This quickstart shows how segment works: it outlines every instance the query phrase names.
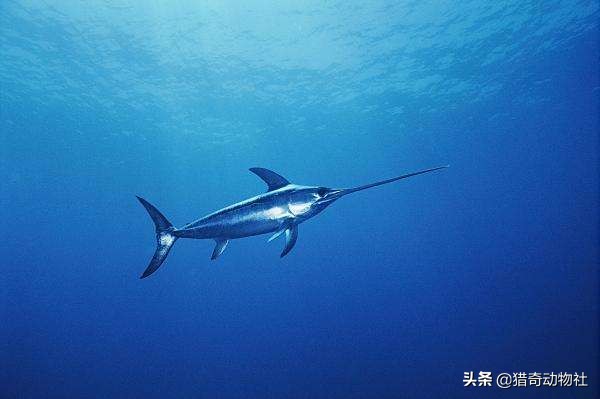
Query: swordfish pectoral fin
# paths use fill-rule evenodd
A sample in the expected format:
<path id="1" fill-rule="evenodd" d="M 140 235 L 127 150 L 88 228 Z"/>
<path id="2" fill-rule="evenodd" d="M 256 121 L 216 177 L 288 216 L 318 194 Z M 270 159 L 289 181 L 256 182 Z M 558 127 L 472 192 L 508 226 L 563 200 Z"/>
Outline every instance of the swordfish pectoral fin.
<path id="1" fill-rule="evenodd" d="M 277 173 L 265 168 L 255 167 L 248 169 L 255 174 L 260 178 L 269 186 L 267 191 L 271 191 L 276 190 L 291 183 L 285 178 Z"/>
<path id="2" fill-rule="evenodd" d="M 280 257 L 284 257 L 286 255 L 291 251 L 295 244 L 297 240 L 298 234 L 298 229 L 297 225 L 293 225 L 288 227 L 285 231 L 286 240 L 286 244 L 284 249 L 280 256 Z"/>
<path id="3" fill-rule="evenodd" d="M 275 232 L 267 241 L 268 242 L 270 242 L 276 239 L 284 233 L 287 229 L 287 224 L 286 226 Z"/>
<path id="4" fill-rule="evenodd" d="M 223 240 L 215 240 L 216 244 L 212 254 L 211 256 L 211 260 L 215 260 L 216 259 L 223 253 L 227 246 L 229 242 L 230 241 L 225 239 Z"/>
<path id="5" fill-rule="evenodd" d="M 289 253 L 294 246 L 297 240 L 298 234 L 298 228 L 296 224 L 286 223 L 268 239 L 268 243 L 274 240 L 280 236 L 285 233 L 286 243 L 283 251 L 279 257 L 283 257 Z"/>

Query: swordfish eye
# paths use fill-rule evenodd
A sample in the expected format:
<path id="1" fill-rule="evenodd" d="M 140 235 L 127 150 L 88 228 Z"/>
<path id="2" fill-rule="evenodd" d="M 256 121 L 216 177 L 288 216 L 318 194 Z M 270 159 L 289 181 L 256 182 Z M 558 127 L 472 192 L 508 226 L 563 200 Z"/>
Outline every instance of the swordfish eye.
<path id="1" fill-rule="evenodd" d="M 326 188 L 322 187 L 318 189 L 317 193 L 321 198 L 325 196 L 327 194 L 328 190 Z"/>

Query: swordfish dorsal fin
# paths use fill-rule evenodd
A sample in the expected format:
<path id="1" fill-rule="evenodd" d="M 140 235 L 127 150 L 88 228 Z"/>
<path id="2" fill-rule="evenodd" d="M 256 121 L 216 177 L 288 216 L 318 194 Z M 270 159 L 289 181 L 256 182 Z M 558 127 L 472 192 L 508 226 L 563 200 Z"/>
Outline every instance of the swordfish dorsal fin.
<path id="1" fill-rule="evenodd" d="M 252 172 L 262 179 L 268 186 L 268 191 L 274 191 L 291 183 L 288 180 L 275 172 L 268 169 L 258 167 L 254 167 L 249 169 Z"/>

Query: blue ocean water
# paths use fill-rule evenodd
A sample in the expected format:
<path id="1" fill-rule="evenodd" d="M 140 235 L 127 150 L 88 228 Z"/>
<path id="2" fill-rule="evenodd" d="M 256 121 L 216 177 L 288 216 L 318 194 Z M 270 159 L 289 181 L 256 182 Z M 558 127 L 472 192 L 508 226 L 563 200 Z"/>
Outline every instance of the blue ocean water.
<path id="1" fill-rule="evenodd" d="M 598 143 L 599 121 L 599 4 L 595 1 L 286 2 L 104 1 L 68 2 L 3 0 L 0 4 L 0 208 L 2 220 L 0 291 L 0 398 L 375 398 L 496 397 L 594 398 L 599 394 L 599 224 Z M 177 225 L 264 191 L 264 184 L 246 169 L 257 165 L 275 170 L 295 183 L 350 187 L 445 163 L 451 168 L 346 197 L 300 227 L 298 243 L 287 257 L 279 259 L 283 241 L 266 242 L 267 235 L 233 241 L 218 261 L 209 261 L 213 241 L 179 239 L 162 269 L 148 279 L 138 279 L 155 249 L 154 227 L 134 195 L 146 197 Z M 462 386 L 465 371 L 586 373 L 589 387 L 496 388 Z"/>

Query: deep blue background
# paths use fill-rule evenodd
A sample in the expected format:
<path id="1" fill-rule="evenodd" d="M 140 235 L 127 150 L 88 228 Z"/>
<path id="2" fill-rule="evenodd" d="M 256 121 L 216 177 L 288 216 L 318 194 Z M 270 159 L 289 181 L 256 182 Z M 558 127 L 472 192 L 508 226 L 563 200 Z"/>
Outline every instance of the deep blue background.
<path id="1" fill-rule="evenodd" d="M 569 2 L 554 6 L 523 2 L 476 6 L 478 2 L 429 7 L 420 3 L 346 8 L 343 4 L 292 6 L 195 5 L 172 2 L 175 6 L 44 5 L 8 1 L 0 6 L 1 249 L 0 298 L 0 396 L 8 398 L 69 397 L 161 398 L 370 397 L 596 397 L 598 393 L 598 255 L 598 139 L 599 89 L 597 3 Z M 177 225 L 265 190 L 263 183 L 245 169 L 254 166 L 271 167 L 295 183 L 347 187 L 447 163 L 452 168 L 347 197 L 299 228 L 299 241 L 290 255 L 280 261 L 281 239 L 267 245 L 265 236 L 233 241 L 220 259 L 210 262 L 213 241 L 178 240 L 165 265 L 149 279 L 138 280 L 154 249 L 153 225 L 133 195 L 144 195 Z M 463 388 L 464 370 L 502 372 L 586 372 L 589 388 Z"/>

